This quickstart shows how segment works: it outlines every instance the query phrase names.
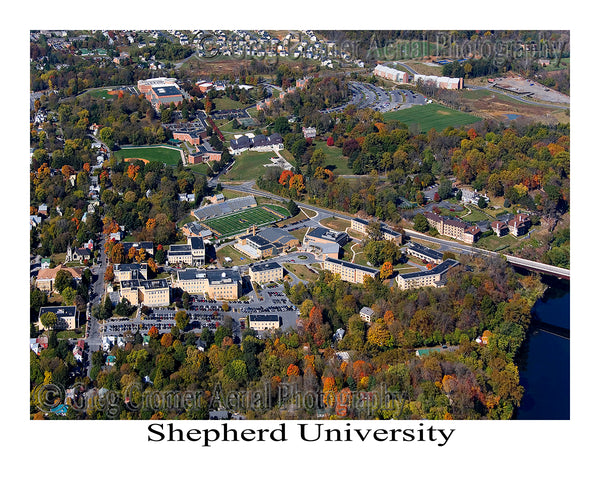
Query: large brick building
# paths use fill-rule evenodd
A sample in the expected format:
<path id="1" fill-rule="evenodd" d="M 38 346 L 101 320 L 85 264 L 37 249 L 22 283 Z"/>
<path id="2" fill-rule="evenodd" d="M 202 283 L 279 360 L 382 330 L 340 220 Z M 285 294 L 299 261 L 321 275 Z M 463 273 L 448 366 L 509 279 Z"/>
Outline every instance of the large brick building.
<path id="1" fill-rule="evenodd" d="M 400 83 L 407 84 L 409 80 L 408 74 L 407 72 L 388 67 L 384 65 L 377 65 L 373 72 L 374 75 L 396 83 Z"/>
<path id="2" fill-rule="evenodd" d="M 253 283 L 264 284 L 271 282 L 275 282 L 283 279 L 283 268 L 278 262 L 269 262 L 265 263 L 253 265 L 249 268 L 250 278 Z"/>
<path id="3" fill-rule="evenodd" d="M 423 214 L 427 220 L 430 227 L 435 228 L 440 234 L 471 244 L 476 242 L 482 233 L 477 226 L 470 226 L 463 221 L 453 218 L 444 217 L 431 212 L 427 212 Z"/>

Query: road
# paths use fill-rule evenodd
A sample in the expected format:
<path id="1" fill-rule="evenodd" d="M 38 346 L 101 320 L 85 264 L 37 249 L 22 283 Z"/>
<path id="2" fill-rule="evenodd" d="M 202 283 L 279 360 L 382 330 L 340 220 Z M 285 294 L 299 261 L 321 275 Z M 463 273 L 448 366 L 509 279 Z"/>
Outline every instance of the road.
<path id="1" fill-rule="evenodd" d="M 462 244 L 458 242 L 436 238 L 411 230 L 405 229 L 407 236 L 435 242 L 453 251 L 470 255 L 491 256 L 500 256 L 500 254 L 481 249 L 476 247 Z M 570 270 L 512 256 L 508 255 L 503 255 L 507 260 L 511 264 L 558 276 L 562 278 L 570 279 Z M 228 185 L 227 188 L 234 190 L 265 197 L 285 202 L 290 200 L 279 196 L 258 190 L 254 189 L 254 180 L 240 185 Z M 355 217 L 307 204 L 296 202 L 299 207 L 306 208 L 314 211 L 324 218 L 332 216 L 348 220 L 350 220 Z"/>

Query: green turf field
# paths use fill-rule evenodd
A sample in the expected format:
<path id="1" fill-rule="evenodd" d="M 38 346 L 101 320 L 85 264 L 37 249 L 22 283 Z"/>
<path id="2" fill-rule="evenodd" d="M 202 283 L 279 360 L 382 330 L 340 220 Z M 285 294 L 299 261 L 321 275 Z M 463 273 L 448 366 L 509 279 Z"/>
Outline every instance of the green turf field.
<path id="1" fill-rule="evenodd" d="M 265 209 L 266 207 L 281 214 L 285 217 L 289 216 L 289 212 L 284 207 L 272 205 L 266 206 L 258 206 L 228 215 L 207 220 L 202 223 L 214 231 L 221 237 L 227 237 L 246 230 L 254 225 L 259 226 L 266 225 L 277 221 L 282 218 Z"/>
<path id="2" fill-rule="evenodd" d="M 175 166 L 181 158 L 181 150 L 159 146 L 150 146 L 148 147 L 126 147 L 114 152 L 114 156 L 120 161 L 129 158 L 138 158 L 150 161 L 156 161 Z"/>
<path id="3" fill-rule="evenodd" d="M 450 126 L 454 127 L 471 124 L 481 120 L 479 117 L 445 107 L 433 103 L 422 106 L 414 106 L 408 109 L 399 110 L 385 113 L 383 115 L 384 120 L 397 120 L 410 126 L 415 124 L 420 127 L 421 132 L 426 132 L 433 128 L 440 132 Z"/>

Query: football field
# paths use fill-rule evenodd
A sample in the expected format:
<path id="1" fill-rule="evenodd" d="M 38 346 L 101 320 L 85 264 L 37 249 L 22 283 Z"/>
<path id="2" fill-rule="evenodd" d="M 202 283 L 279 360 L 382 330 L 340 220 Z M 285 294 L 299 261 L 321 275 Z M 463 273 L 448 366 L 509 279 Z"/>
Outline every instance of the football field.
<path id="1" fill-rule="evenodd" d="M 283 207 L 272 205 L 266 206 L 258 206 L 228 215 L 214 218 L 203 221 L 202 223 L 213 231 L 218 237 L 228 237 L 246 230 L 254 225 L 261 226 L 273 223 L 289 216 L 289 212 Z M 267 210 L 267 208 L 279 213 L 279 215 Z"/>

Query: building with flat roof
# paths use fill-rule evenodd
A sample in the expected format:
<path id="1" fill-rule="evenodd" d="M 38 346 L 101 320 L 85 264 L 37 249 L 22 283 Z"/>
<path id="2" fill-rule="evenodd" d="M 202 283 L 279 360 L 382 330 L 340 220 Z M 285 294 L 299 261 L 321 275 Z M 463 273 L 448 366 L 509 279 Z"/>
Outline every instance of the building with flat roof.
<path id="1" fill-rule="evenodd" d="M 45 306 L 40 308 L 37 325 L 38 329 L 42 330 L 46 329 L 41 322 L 42 315 L 49 312 L 54 313 L 57 317 L 57 322 L 53 328 L 55 330 L 74 329 L 78 327 L 78 314 L 76 306 Z"/>
<path id="2" fill-rule="evenodd" d="M 148 255 L 154 255 L 153 241 L 141 241 L 139 242 L 122 242 L 124 256 L 128 256 L 130 248 L 134 248 L 137 250 L 144 249 Z"/>
<path id="3" fill-rule="evenodd" d="M 275 282 L 283 279 L 283 268 L 278 262 L 267 262 L 264 263 L 252 265 L 249 269 L 250 278 L 253 283 L 264 284 L 271 282 Z"/>
<path id="4" fill-rule="evenodd" d="M 131 305 L 138 305 L 143 304 L 147 306 L 166 306 L 170 304 L 170 288 L 166 279 L 156 279 L 152 280 L 138 279 L 124 280 L 120 282 L 119 295 L 121 301 L 124 297 L 129 301 Z"/>
<path id="5" fill-rule="evenodd" d="M 403 236 L 402 233 L 396 231 L 384 224 L 375 220 L 373 221 L 380 225 L 380 230 L 383 236 L 384 240 L 392 241 L 398 244 L 402 244 L 403 240 Z M 371 222 L 367 220 L 359 218 L 352 218 L 350 228 L 355 231 L 364 235 L 368 235 L 368 227 Z"/>
<path id="6" fill-rule="evenodd" d="M 437 264 L 441 264 L 443 261 L 443 253 L 432 249 L 418 243 L 412 242 L 407 245 L 406 252 L 410 255 L 425 261 L 429 263 Z"/>
<path id="7" fill-rule="evenodd" d="M 345 232 L 340 232 L 332 230 L 322 227 L 317 227 L 305 234 L 305 242 L 326 243 L 336 243 L 341 246 L 345 245 L 349 240 L 349 235 Z"/>
<path id="8" fill-rule="evenodd" d="M 169 246 L 166 263 L 169 265 L 178 264 L 184 264 L 194 266 L 200 266 L 205 264 L 205 247 L 203 239 L 198 236 L 189 236 L 186 244 L 174 244 Z"/>
<path id="9" fill-rule="evenodd" d="M 241 293 L 242 279 L 238 270 L 231 269 L 211 270 L 204 270 L 192 268 L 177 271 L 173 280 L 173 287 L 180 288 L 184 291 L 190 294 L 201 294 L 213 299 L 234 300 L 238 299 Z"/>
<path id="10" fill-rule="evenodd" d="M 363 284 L 367 277 L 376 278 L 379 276 L 379 270 L 352 263 L 342 260 L 330 258 L 323 259 L 323 268 L 335 274 L 338 274 L 342 280 L 352 283 L 356 283 Z"/>
<path id="11" fill-rule="evenodd" d="M 166 85 L 164 86 L 152 87 L 146 95 L 146 97 L 154 107 L 158 111 L 162 105 L 170 105 L 172 102 L 176 105 L 180 104 L 183 100 L 183 96 L 181 91 L 177 85 Z"/>
<path id="12" fill-rule="evenodd" d="M 267 330 L 280 328 L 281 324 L 281 317 L 277 315 L 273 314 L 250 314 L 248 317 L 248 328 L 253 329 L 257 331 L 263 331 Z"/>
<path id="13" fill-rule="evenodd" d="M 403 290 L 426 287 L 441 287 L 445 285 L 448 271 L 453 267 L 459 265 L 459 262 L 453 259 L 448 259 L 430 270 L 420 272 L 399 274 L 396 279 L 399 288 Z"/>
<path id="14" fill-rule="evenodd" d="M 155 78 L 151 78 L 143 80 L 138 80 L 137 86 L 139 91 L 144 95 L 148 94 L 153 87 L 158 87 L 171 86 L 176 85 L 177 80 L 174 78 L 160 77 Z"/>
<path id="15" fill-rule="evenodd" d="M 134 263 L 130 264 L 113 264 L 114 281 L 119 282 L 124 280 L 141 279 L 147 279 L 147 263 L 138 264 L 140 263 Z"/>

